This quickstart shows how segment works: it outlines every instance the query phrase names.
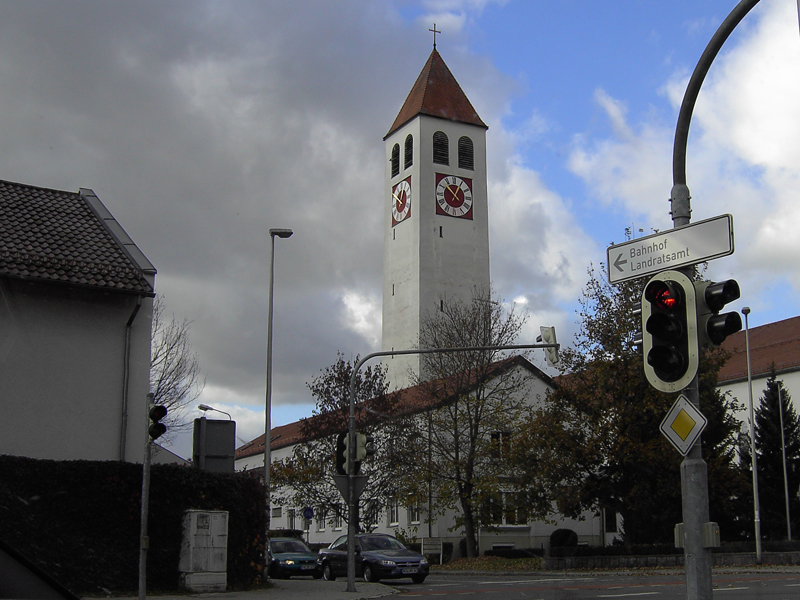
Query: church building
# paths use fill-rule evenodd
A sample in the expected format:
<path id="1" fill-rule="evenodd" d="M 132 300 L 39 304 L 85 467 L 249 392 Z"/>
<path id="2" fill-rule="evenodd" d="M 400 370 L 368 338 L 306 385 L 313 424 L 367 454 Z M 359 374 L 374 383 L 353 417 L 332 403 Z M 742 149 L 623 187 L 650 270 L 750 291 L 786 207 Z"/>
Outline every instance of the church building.
<path id="1" fill-rule="evenodd" d="M 486 127 L 435 47 L 384 139 L 386 156 L 384 227 L 384 257 L 382 349 L 386 351 L 418 349 L 420 328 L 429 313 L 438 310 L 446 300 L 470 301 L 476 292 L 486 294 L 490 288 L 486 156 Z M 420 373 L 420 355 L 408 355 L 387 359 L 387 378 L 392 388 L 399 389 L 410 385 L 409 372 Z"/>

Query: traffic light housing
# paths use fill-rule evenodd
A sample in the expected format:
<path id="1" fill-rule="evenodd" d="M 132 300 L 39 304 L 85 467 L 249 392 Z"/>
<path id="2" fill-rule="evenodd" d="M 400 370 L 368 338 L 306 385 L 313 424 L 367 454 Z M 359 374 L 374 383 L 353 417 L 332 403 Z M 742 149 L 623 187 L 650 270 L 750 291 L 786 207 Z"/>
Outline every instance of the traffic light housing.
<path id="1" fill-rule="evenodd" d="M 697 301 L 697 316 L 701 347 L 719 346 L 728 336 L 741 330 L 742 324 L 740 315 L 736 312 L 720 313 L 724 306 L 740 297 L 740 289 L 738 283 L 733 279 L 719 282 L 711 282 L 701 281 L 695 282 L 695 286 Z"/>
<path id="2" fill-rule="evenodd" d="M 166 432 L 167 428 L 165 424 L 161 422 L 166 416 L 168 412 L 167 407 L 162 404 L 149 404 L 149 416 L 151 423 L 148 429 L 150 440 L 154 440 L 160 437 Z"/>
<path id="3" fill-rule="evenodd" d="M 360 469 L 361 462 L 366 458 L 375 454 L 375 449 L 373 445 L 374 439 L 372 435 L 356 434 L 356 462 L 357 470 Z"/>
<path id="4" fill-rule="evenodd" d="M 536 338 L 537 343 L 557 344 L 556 332 L 554 326 L 541 326 L 540 329 L 541 335 Z M 546 361 L 551 366 L 556 367 L 559 361 L 559 349 L 557 345 L 556 347 L 544 348 Z"/>
<path id="5" fill-rule="evenodd" d="M 348 437 L 348 432 L 341 432 L 337 437 L 335 459 L 335 464 L 336 472 L 341 475 L 347 475 L 348 454 L 346 442 Z"/>
<path id="6" fill-rule="evenodd" d="M 644 367 L 646 377 L 652 386 L 663 392 L 680 391 L 690 383 L 697 373 L 699 349 L 698 345 L 697 314 L 694 284 L 688 277 L 677 271 L 664 271 L 654 276 L 646 285 L 642 295 L 642 328 Z"/>

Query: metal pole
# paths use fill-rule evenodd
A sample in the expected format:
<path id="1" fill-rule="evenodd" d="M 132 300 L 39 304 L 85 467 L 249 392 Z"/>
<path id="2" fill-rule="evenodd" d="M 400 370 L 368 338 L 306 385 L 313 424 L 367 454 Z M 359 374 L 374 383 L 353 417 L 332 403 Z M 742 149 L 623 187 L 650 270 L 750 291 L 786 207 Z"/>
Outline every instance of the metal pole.
<path id="1" fill-rule="evenodd" d="M 757 467 L 757 460 L 755 442 L 755 433 L 751 366 L 750 355 L 749 332 L 749 321 L 748 316 L 751 311 L 749 307 L 743 307 L 742 312 L 745 316 L 746 350 L 748 386 L 750 432 L 751 457 L 754 503 L 754 520 L 755 526 L 756 560 L 757 564 L 762 564 L 761 530 Z"/>
<path id="2" fill-rule="evenodd" d="M 792 540 L 790 512 L 790 504 L 787 473 L 787 467 L 785 445 L 785 435 L 783 413 L 783 389 L 777 381 L 778 391 L 778 396 L 779 402 L 781 434 L 782 452 L 785 499 L 786 510 L 787 536 L 788 541 Z"/>
<path id="3" fill-rule="evenodd" d="M 146 596 L 146 570 L 147 554 L 149 547 L 148 525 L 149 507 L 150 472 L 151 460 L 151 449 L 152 443 L 149 432 L 149 416 L 145 421 L 145 449 L 142 470 L 142 483 L 140 529 L 139 560 L 138 600 L 145 600 Z M 150 392 L 147 396 L 147 407 L 146 414 L 148 414 L 150 405 L 153 401 L 154 395 Z"/>
<path id="4" fill-rule="evenodd" d="M 270 508 L 270 477 L 271 455 L 271 406 L 272 384 L 272 342 L 273 320 L 274 272 L 274 261 L 275 237 L 288 238 L 294 233 L 289 229 L 269 229 L 271 240 L 270 271 L 268 306 L 267 340 L 266 355 L 266 380 L 265 413 L 264 456 L 264 470 L 263 477 L 265 489 L 265 499 L 266 523 L 264 556 L 266 560 L 269 550 Z M 265 577 L 268 578 L 268 569 L 264 568 Z"/>

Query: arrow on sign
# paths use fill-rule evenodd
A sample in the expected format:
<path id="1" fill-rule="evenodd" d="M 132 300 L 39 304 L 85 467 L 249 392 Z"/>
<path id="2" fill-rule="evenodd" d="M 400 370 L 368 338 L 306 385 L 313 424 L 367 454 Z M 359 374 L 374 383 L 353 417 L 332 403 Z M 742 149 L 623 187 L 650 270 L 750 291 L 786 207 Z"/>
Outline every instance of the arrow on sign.
<path id="1" fill-rule="evenodd" d="M 623 265 L 628 263 L 627 259 L 623 260 L 621 260 L 623 255 L 621 252 L 615 261 L 614 265 L 621 273 L 625 270 L 619 265 Z"/>

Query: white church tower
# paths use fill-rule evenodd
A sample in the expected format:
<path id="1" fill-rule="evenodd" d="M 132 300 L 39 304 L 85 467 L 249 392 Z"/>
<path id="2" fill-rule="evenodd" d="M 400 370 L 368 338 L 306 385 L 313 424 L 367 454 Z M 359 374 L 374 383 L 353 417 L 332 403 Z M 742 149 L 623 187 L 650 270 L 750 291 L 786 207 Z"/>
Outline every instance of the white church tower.
<path id="1" fill-rule="evenodd" d="M 443 300 L 471 301 L 475 291 L 487 292 L 490 286 L 486 158 L 486 126 L 478 115 L 434 46 L 433 50 L 384 140 L 387 164 L 385 180 L 382 350 L 403 350 L 419 348 L 419 328 L 428 315 L 440 310 Z M 418 354 L 385 359 L 390 389 L 407 387 L 410 383 L 409 372 L 419 373 L 420 359 Z"/>

